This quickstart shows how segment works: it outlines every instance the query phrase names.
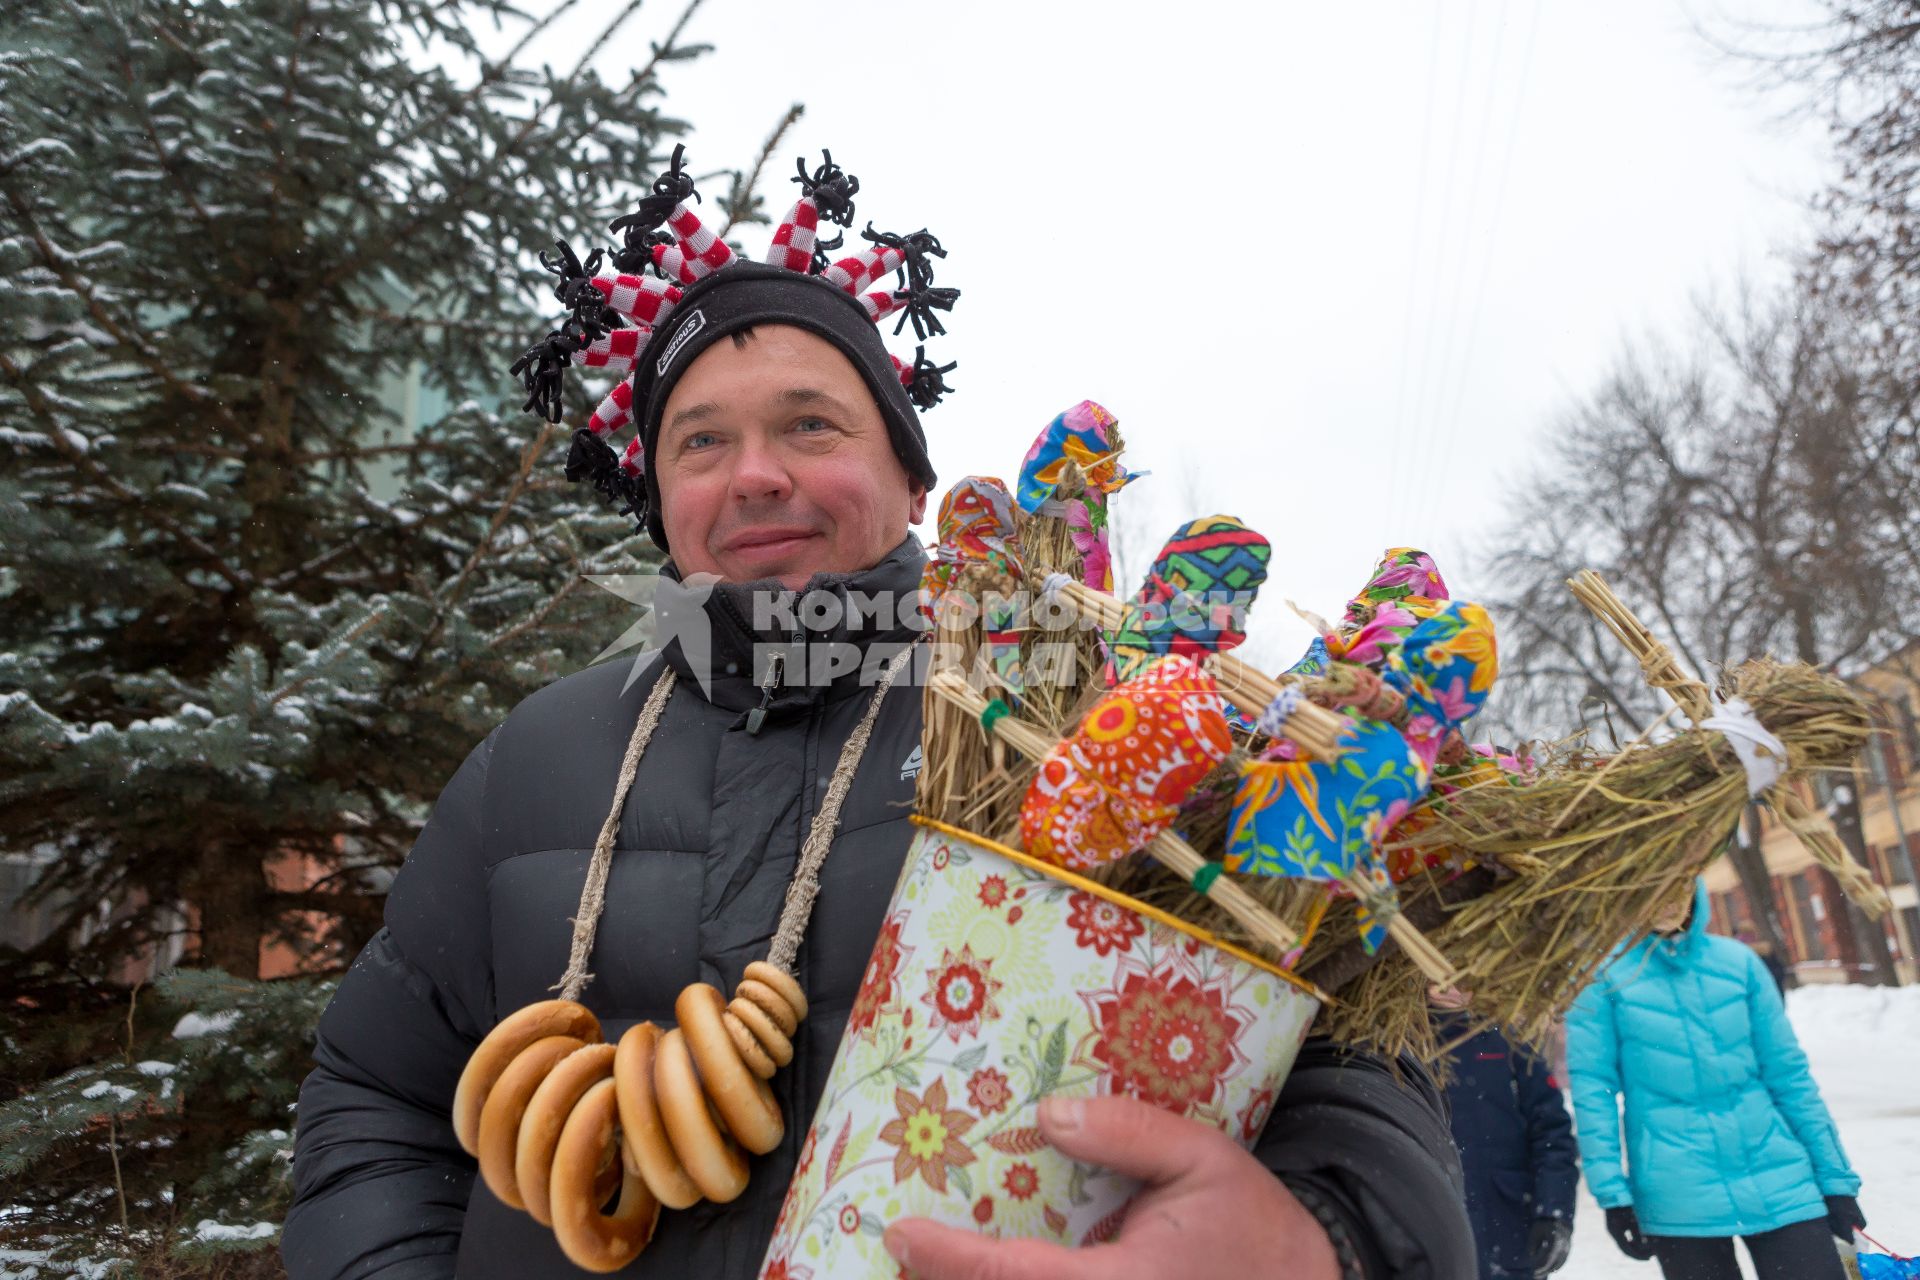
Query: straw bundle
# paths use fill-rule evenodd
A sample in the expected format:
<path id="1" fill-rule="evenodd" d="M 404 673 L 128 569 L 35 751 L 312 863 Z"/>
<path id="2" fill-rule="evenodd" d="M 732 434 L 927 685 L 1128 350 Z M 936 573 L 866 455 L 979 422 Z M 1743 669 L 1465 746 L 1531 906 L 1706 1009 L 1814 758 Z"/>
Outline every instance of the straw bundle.
<path id="1" fill-rule="evenodd" d="M 1417 919 L 1439 904 L 1432 938 L 1458 967 L 1474 1013 L 1522 1040 L 1538 1042 L 1616 948 L 1645 934 L 1660 908 L 1691 890 L 1692 881 L 1724 847 L 1748 801 L 1746 774 L 1721 734 L 1697 728 L 1608 757 L 1578 751 L 1549 763 L 1529 786 L 1489 781 L 1425 805 L 1426 820 L 1400 847 L 1452 849 L 1454 861 L 1401 886 Z M 1789 751 L 1788 785 L 1797 774 L 1846 766 L 1870 733 L 1865 706 L 1845 684 L 1806 665 L 1755 660 L 1731 671 L 1724 693 L 1745 699 Z M 1401 957 L 1389 956 L 1337 990 L 1341 1004 L 1327 1015 L 1333 1034 L 1373 1040 L 1391 1048 L 1432 1049 L 1421 976 Z M 1328 947 L 1310 949 L 1303 972 L 1333 987 L 1352 958 L 1331 938 Z M 1496 880 L 1464 883 L 1456 874 L 1464 864 L 1491 870 Z"/>

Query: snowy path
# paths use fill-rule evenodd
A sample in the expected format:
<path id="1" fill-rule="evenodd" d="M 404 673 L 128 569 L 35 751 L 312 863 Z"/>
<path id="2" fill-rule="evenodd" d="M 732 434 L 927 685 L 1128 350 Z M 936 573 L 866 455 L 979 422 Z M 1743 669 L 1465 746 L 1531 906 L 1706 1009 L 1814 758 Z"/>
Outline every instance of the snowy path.
<path id="1" fill-rule="evenodd" d="M 1839 1126 L 1844 1147 L 1864 1183 L 1859 1199 L 1872 1233 L 1890 1247 L 1909 1253 L 1920 1251 L 1920 1095 L 1920 986 L 1891 990 L 1853 986 L 1823 986 L 1798 989 L 1789 996 L 1789 1014 L 1823 1094 Z M 1660 1280 L 1657 1263 L 1636 1263 L 1620 1253 L 1606 1233 L 1601 1213 L 1582 1186 L 1571 1261 L 1555 1280 Z"/>

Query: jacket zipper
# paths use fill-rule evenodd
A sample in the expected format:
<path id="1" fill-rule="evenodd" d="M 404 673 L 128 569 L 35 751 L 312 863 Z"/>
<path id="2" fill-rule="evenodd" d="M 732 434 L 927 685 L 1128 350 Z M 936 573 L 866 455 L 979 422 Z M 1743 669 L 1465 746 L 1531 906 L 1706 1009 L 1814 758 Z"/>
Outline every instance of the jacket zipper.
<path id="1" fill-rule="evenodd" d="M 776 651 L 770 654 L 767 671 L 760 685 L 761 695 L 760 704 L 749 711 L 745 727 L 748 735 L 757 735 L 763 726 L 769 708 L 781 683 L 785 659 L 784 653 Z"/>
<path id="2" fill-rule="evenodd" d="M 767 714 L 783 680 L 786 655 L 776 650 L 770 654 L 767 671 L 760 684 L 761 698 L 760 704 L 748 712 L 745 728 L 748 735 L 757 735 L 763 726 Z M 796 653 L 803 653 L 804 631 L 797 629 L 792 632 L 790 642 Z"/>

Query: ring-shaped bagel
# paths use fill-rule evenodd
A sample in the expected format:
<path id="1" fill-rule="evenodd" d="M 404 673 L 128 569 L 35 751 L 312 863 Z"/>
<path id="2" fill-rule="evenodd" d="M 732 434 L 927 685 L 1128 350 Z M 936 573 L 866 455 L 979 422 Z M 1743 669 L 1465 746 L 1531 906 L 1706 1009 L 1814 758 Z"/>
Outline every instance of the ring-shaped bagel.
<path id="1" fill-rule="evenodd" d="M 488 1093 L 479 1124 L 478 1158 L 482 1177 L 496 1198 L 513 1208 L 525 1209 L 514 1172 L 518 1134 L 525 1111 L 538 1087 L 557 1064 L 585 1044 L 573 1036 L 550 1036 L 534 1042 L 521 1051 L 501 1074 Z"/>
<path id="2" fill-rule="evenodd" d="M 615 1046 L 594 1043 L 577 1050 L 559 1062 L 536 1089 L 522 1119 L 516 1144 L 514 1174 L 527 1213 L 543 1225 L 551 1226 L 550 1181 L 554 1153 L 571 1110 L 592 1085 L 611 1076 Z"/>
<path id="3" fill-rule="evenodd" d="M 478 1155 L 480 1118 L 487 1096 L 500 1075 L 525 1047 L 541 1039 L 558 1035 L 571 1036 L 591 1045 L 601 1039 L 598 1021 L 588 1009 L 574 1001 L 548 1000 L 525 1006 L 498 1023 L 475 1049 L 458 1082 L 452 1112 L 455 1136 L 468 1154 Z"/>
<path id="4" fill-rule="evenodd" d="M 755 961 L 748 964 L 744 971 L 744 978 L 764 983 L 775 991 L 792 1009 L 797 1020 L 804 1021 L 808 1013 L 808 1002 L 800 983 L 791 975 L 767 961 Z"/>
<path id="5" fill-rule="evenodd" d="M 751 1030 L 729 1009 L 723 1016 L 723 1021 L 737 1051 L 750 1070 L 764 1080 L 769 1079 L 776 1073 L 778 1066 L 754 1036 Z"/>
<path id="6" fill-rule="evenodd" d="M 642 1022 L 628 1029 L 617 1044 L 614 1070 L 624 1166 L 639 1174 L 664 1208 L 685 1209 L 701 1199 L 701 1191 L 675 1152 L 662 1119 L 654 1081 L 654 1062 L 662 1031 L 652 1022 Z"/>
<path id="7" fill-rule="evenodd" d="M 784 1066 L 791 1061 L 793 1054 L 792 1042 L 763 1010 L 746 999 L 736 998 L 728 1007 L 728 1013 L 742 1023 L 753 1035 L 765 1054 L 778 1066 Z"/>
<path id="8" fill-rule="evenodd" d="M 749 1152 L 762 1155 L 775 1149 L 784 1135 L 784 1118 L 769 1085 L 749 1070 L 734 1047 L 722 1017 L 727 1008 L 720 992 L 706 983 L 692 983 L 676 998 L 675 1015 L 698 1070 L 703 1089 L 731 1135 Z"/>
<path id="9" fill-rule="evenodd" d="M 628 1171 L 621 1173 L 619 1199 L 612 1214 L 604 1213 L 604 1162 L 611 1159 L 615 1168 L 620 1164 L 614 1150 L 618 1106 L 615 1080 L 605 1077 L 586 1090 L 567 1118 L 553 1156 L 551 1183 L 552 1227 L 561 1249 L 573 1264 L 594 1273 L 615 1272 L 634 1260 L 649 1242 L 659 1217 L 660 1203 L 639 1173 Z"/>
<path id="10" fill-rule="evenodd" d="M 764 1011 L 779 1027 L 783 1034 L 789 1037 L 795 1035 L 799 1022 L 798 1012 L 775 989 L 755 979 L 745 977 L 736 988 L 736 998 L 746 1000 Z"/>
<path id="11" fill-rule="evenodd" d="M 748 1164 L 739 1146 L 721 1130 L 704 1093 L 683 1033 L 677 1027 L 663 1035 L 655 1048 L 654 1081 L 661 1116 L 675 1153 L 704 1197 L 717 1203 L 727 1203 L 738 1197 L 748 1183 Z"/>

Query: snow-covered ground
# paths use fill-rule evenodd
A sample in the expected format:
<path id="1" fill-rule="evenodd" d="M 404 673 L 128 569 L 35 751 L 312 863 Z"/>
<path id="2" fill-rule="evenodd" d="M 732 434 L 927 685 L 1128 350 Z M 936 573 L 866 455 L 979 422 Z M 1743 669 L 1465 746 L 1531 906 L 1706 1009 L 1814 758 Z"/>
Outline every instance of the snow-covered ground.
<path id="1" fill-rule="evenodd" d="M 1789 994 L 1788 1011 L 1815 1077 L 1840 1130 L 1842 1142 L 1863 1183 L 1859 1199 L 1871 1234 L 1901 1253 L 1920 1253 L 1920 1028 L 1920 986 L 1893 989 L 1838 985 L 1803 987 Z M 1600 1211 L 1582 1186 L 1571 1260 L 1559 1276 L 1567 1280 L 1660 1280 L 1657 1263 L 1628 1260 L 1607 1236 Z M 1745 1276 L 1753 1274 L 1743 1251 L 1738 1249 Z"/>

